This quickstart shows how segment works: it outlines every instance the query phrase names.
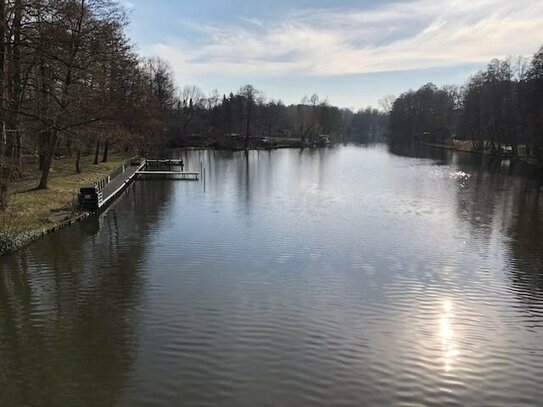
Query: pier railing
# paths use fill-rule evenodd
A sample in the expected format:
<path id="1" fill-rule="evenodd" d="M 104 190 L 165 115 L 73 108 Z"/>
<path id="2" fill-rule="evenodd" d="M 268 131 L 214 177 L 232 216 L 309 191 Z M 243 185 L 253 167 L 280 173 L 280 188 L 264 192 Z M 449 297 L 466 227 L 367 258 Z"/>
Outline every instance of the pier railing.
<path id="1" fill-rule="evenodd" d="M 104 187 L 108 184 L 119 175 L 126 171 L 126 168 L 130 167 L 131 161 L 134 159 L 128 159 L 128 160 L 124 162 L 121 166 L 118 167 L 106 176 L 102 178 L 94 184 L 95 187 L 97 191 L 102 191 Z"/>

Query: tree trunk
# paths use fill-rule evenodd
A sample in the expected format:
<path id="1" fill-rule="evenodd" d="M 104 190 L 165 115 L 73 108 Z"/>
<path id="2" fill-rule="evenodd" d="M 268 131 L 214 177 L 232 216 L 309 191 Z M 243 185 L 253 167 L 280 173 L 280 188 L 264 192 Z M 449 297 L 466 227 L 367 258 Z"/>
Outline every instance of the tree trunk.
<path id="1" fill-rule="evenodd" d="M 3 105 L 4 100 L 4 96 L 5 84 L 4 86 L 5 78 L 5 46 L 6 42 L 5 39 L 6 17 L 5 12 L 5 8 L 6 0 L 0 0 L 0 94 L 1 98 L 0 101 Z M 4 120 L 3 116 L 1 120 Z"/>
<path id="2" fill-rule="evenodd" d="M 37 188 L 38 190 L 47 189 L 48 183 L 48 179 L 51 165 L 52 161 L 52 154 L 47 154 L 44 158 L 44 162 L 40 182 Z"/>
<path id="3" fill-rule="evenodd" d="M 38 185 L 37 189 L 47 189 L 48 185 L 48 180 L 52 162 L 55 151 L 58 138 L 58 134 L 54 129 L 50 137 L 50 141 L 49 146 L 45 151 L 43 163 L 43 167 L 39 185 Z"/>
<path id="4" fill-rule="evenodd" d="M 53 157 L 55 151 L 59 136 L 58 130 L 56 130 L 63 121 L 63 119 L 68 113 L 67 109 L 70 100 L 73 75 L 74 62 L 79 52 L 81 37 L 81 32 L 83 21 L 85 4 L 82 0 L 80 4 L 80 9 L 77 16 L 77 27 L 73 31 L 71 37 L 71 42 L 68 47 L 70 52 L 66 65 L 66 74 L 62 86 L 61 98 L 58 104 L 61 108 L 52 122 L 54 126 L 50 126 L 55 130 L 50 130 L 50 136 L 47 141 L 45 152 L 44 164 L 38 189 L 46 189 L 47 187 L 49 174 Z"/>
<path id="5" fill-rule="evenodd" d="M 4 161 L 6 154 L 6 142 L 4 130 L 5 122 L 4 114 L 5 86 L 5 42 L 5 0 L 0 0 L 0 97 L 1 129 L 2 133 L 0 135 L 0 210 L 6 209 L 7 205 L 7 183 L 8 181 Z"/>
<path id="6" fill-rule="evenodd" d="M 75 167 L 76 173 L 81 173 L 80 161 L 81 155 L 81 149 L 79 148 L 77 148 L 76 152 L 76 156 Z"/>
<path id="7" fill-rule="evenodd" d="M 100 137 L 98 137 L 97 140 L 95 152 L 94 165 L 97 165 L 99 161 L 100 142 Z"/>
<path id="8" fill-rule="evenodd" d="M 38 144 L 39 166 L 38 170 L 42 171 L 45 165 L 45 158 L 47 154 L 47 150 L 50 142 L 50 131 L 43 131 L 39 136 Z"/>
<path id="9" fill-rule="evenodd" d="M 12 170 L 15 166 L 19 167 L 21 156 L 21 147 L 20 149 L 21 137 L 19 131 L 19 116 L 18 112 L 20 108 L 22 88 L 21 79 L 21 65 L 20 60 L 21 36 L 22 14 L 22 4 L 21 0 L 16 0 L 14 3 L 13 28 L 13 40 L 11 48 L 11 53 L 12 61 L 8 62 L 11 67 L 10 71 L 8 97 L 12 112 L 9 115 L 9 129 L 14 131 L 10 137 L 11 149 L 10 153 Z M 20 167 L 16 169 L 20 172 Z"/>
<path id="10" fill-rule="evenodd" d="M 22 172 L 22 136 L 20 131 L 19 130 L 16 134 L 16 153 L 17 165 L 20 172 Z"/>
<path id="11" fill-rule="evenodd" d="M 7 180 L 0 180 L 0 211 L 4 211 L 7 208 L 8 204 L 8 187 Z"/>
<path id="12" fill-rule="evenodd" d="M 105 141 L 103 157 L 102 162 L 107 162 L 108 158 L 109 140 L 110 139 L 106 138 Z"/>

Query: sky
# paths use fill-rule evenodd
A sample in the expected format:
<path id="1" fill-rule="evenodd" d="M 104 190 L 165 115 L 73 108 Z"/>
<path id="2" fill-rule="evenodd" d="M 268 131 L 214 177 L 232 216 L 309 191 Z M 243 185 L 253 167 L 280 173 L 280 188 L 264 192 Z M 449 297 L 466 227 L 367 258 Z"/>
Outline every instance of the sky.
<path id="1" fill-rule="evenodd" d="M 483 68 L 491 59 L 512 56 L 531 57 L 543 43 L 543 0 L 310 0 L 121 0 L 128 12 L 130 23 L 128 31 L 141 55 L 149 57 L 158 56 L 168 61 L 175 73 L 177 86 L 196 85 L 207 93 L 216 88 L 220 94 L 237 91 L 243 84 L 252 84 L 270 99 L 279 99 L 286 103 L 298 103 L 306 95 L 316 94 L 337 106 L 358 109 L 369 105 L 378 106 L 378 101 L 385 95 L 398 95 L 409 89 L 416 89 L 428 82 L 441 86 L 447 84 L 462 85 L 470 75 Z"/>

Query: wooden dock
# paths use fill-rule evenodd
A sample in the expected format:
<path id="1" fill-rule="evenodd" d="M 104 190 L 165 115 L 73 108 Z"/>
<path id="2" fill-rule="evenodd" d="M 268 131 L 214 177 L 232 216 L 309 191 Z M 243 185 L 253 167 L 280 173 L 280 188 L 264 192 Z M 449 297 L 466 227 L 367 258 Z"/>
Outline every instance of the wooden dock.
<path id="1" fill-rule="evenodd" d="M 184 165 L 182 159 L 144 159 L 142 160 L 131 160 L 126 163 L 108 176 L 103 178 L 92 186 L 86 187 L 80 189 L 79 200 L 80 205 L 84 208 L 94 212 L 101 210 L 111 203 L 133 180 L 140 178 L 155 178 L 160 177 L 168 179 L 177 180 L 198 181 L 200 176 L 200 172 L 186 171 L 181 171 Z M 162 166 L 174 166 L 181 167 L 181 170 L 146 169 L 150 163 Z"/>
<path id="2" fill-rule="evenodd" d="M 149 164 L 162 164 L 178 166 L 184 165 L 184 163 L 183 159 L 175 159 L 171 158 L 173 159 L 148 159 L 145 161 Z"/>
<path id="3" fill-rule="evenodd" d="M 145 167 L 146 163 L 144 159 L 140 165 L 133 165 L 125 167 L 123 171 L 98 190 L 98 209 L 99 209 L 109 204 L 112 199 L 118 194 L 124 190 L 132 181 L 135 178 L 137 171 Z"/>
<path id="4" fill-rule="evenodd" d="M 169 179 L 188 180 L 195 180 L 195 181 L 199 180 L 199 172 L 175 171 L 153 170 L 139 170 L 135 172 L 137 177 L 141 176 L 145 177 L 149 176 L 156 177 L 165 177 Z"/>

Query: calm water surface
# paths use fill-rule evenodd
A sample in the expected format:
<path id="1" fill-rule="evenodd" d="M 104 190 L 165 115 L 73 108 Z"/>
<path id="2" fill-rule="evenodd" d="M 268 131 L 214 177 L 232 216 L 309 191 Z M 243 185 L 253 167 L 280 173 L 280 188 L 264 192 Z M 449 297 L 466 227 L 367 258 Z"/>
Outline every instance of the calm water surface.
<path id="1" fill-rule="evenodd" d="M 0 406 L 158 406 L 187 405 L 266 406 L 395 405 L 541 405 L 543 398 L 543 207 L 529 181 L 514 168 L 477 157 L 435 150 L 390 150 L 383 146 L 365 147 L 347 146 L 321 150 L 257 152 L 192 151 L 183 153 L 190 170 L 199 170 L 200 160 L 208 173 L 205 188 L 202 182 L 138 181 L 102 216 L 54 234 L 11 256 L 0 258 Z"/>

